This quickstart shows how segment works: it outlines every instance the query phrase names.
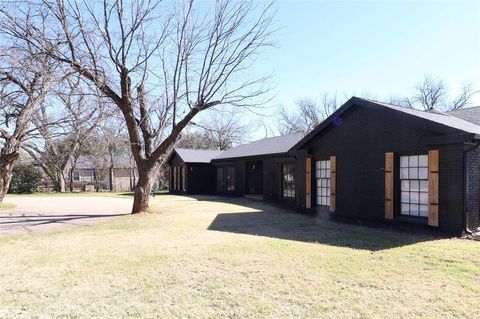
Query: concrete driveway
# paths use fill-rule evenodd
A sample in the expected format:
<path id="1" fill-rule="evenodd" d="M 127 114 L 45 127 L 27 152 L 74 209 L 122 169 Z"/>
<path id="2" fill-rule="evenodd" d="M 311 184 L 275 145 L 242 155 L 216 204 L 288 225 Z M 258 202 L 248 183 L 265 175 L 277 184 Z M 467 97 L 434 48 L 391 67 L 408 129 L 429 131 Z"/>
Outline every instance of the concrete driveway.
<path id="1" fill-rule="evenodd" d="M 5 202 L 15 204 L 17 207 L 11 210 L 4 211 L 0 211 L 0 237 L 17 234 L 24 234 L 33 233 L 73 226 L 85 225 L 94 222 L 102 221 L 106 220 L 129 213 L 132 207 L 133 199 L 129 198 L 116 198 L 93 196 L 54 196 L 10 197 L 6 196 Z"/>

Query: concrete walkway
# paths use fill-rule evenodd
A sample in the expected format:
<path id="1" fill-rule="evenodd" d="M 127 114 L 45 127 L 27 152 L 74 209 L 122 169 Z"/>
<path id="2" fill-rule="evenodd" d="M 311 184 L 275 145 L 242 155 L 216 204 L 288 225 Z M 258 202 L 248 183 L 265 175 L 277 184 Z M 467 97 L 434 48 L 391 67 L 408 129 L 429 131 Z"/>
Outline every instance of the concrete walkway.
<path id="1" fill-rule="evenodd" d="M 28 234 L 40 232 L 74 226 L 85 225 L 94 222 L 107 220 L 117 216 L 128 214 L 132 208 L 133 199 L 129 198 L 116 198 L 92 196 L 54 196 L 8 197 L 3 201 L 17 205 L 14 209 L 5 211 L 0 211 L 0 237 L 18 234 Z"/>

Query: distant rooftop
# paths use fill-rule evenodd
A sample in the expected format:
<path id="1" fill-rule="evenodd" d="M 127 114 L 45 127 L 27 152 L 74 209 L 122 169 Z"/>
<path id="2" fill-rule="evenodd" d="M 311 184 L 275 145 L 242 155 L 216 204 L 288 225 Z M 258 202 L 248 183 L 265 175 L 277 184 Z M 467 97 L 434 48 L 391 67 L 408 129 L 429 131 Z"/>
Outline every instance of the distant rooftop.
<path id="1" fill-rule="evenodd" d="M 371 103 L 408 114 L 434 122 L 469 133 L 480 134 L 480 125 L 477 119 L 479 115 L 479 110 L 462 109 L 462 110 L 447 113 L 436 111 L 424 111 L 390 104 L 366 99 L 362 99 Z M 477 122 L 472 121 L 476 117 Z M 476 109 L 475 107 L 470 109 Z"/>
<path id="2" fill-rule="evenodd" d="M 458 117 L 470 122 L 480 125 L 480 106 L 475 106 L 477 107 L 471 107 L 458 110 L 449 112 L 448 114 Z"/>
<path id="3" fill-rule="evenodd" d="M 304 133 L 298 133 L 294 134 L 286 135 L 276 137 L 266 138 L 246 144 L 240 145 L 225 151 L 218 156 L 214 158 L 215 160 L 232 158 L 274 154 L 285 153 L 289 151 L 291 147 L 292 147 L 304 137 Z"/>

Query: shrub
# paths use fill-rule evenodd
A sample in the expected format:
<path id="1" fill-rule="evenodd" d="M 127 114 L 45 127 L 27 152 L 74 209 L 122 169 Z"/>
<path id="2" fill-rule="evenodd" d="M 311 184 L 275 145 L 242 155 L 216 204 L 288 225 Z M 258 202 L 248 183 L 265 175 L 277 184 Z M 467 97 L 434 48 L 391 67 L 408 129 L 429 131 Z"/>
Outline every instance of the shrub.
<path id="1" fill-rule="evenodd" d="M 41 172 L 32 164 L 21 164 L 16 166 L 15 166 L 12 173 L 12 177 L 9 190 L 10 193 L 25 194 L 31 194 L 36 190 L 38 185 L 42 178 Z"/>

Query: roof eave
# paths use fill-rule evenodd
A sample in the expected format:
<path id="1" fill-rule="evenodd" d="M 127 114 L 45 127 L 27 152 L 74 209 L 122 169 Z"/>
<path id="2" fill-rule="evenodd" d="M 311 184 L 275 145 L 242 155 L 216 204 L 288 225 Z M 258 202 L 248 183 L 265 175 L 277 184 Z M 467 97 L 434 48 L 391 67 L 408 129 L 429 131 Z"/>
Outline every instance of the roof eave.
<path id="1" fill-rule="evenodd" d="M 211 163 L 226 162 L 228 161 L 243 160 L 255 159 L 267 157 L 275 157 L 286 156 L 290 156 L 289 151 L 285 152 L 275 153 L 261 154 L 255 155 L 241 156 L 224 158 L 220 158 L 212 159 Z"/>

